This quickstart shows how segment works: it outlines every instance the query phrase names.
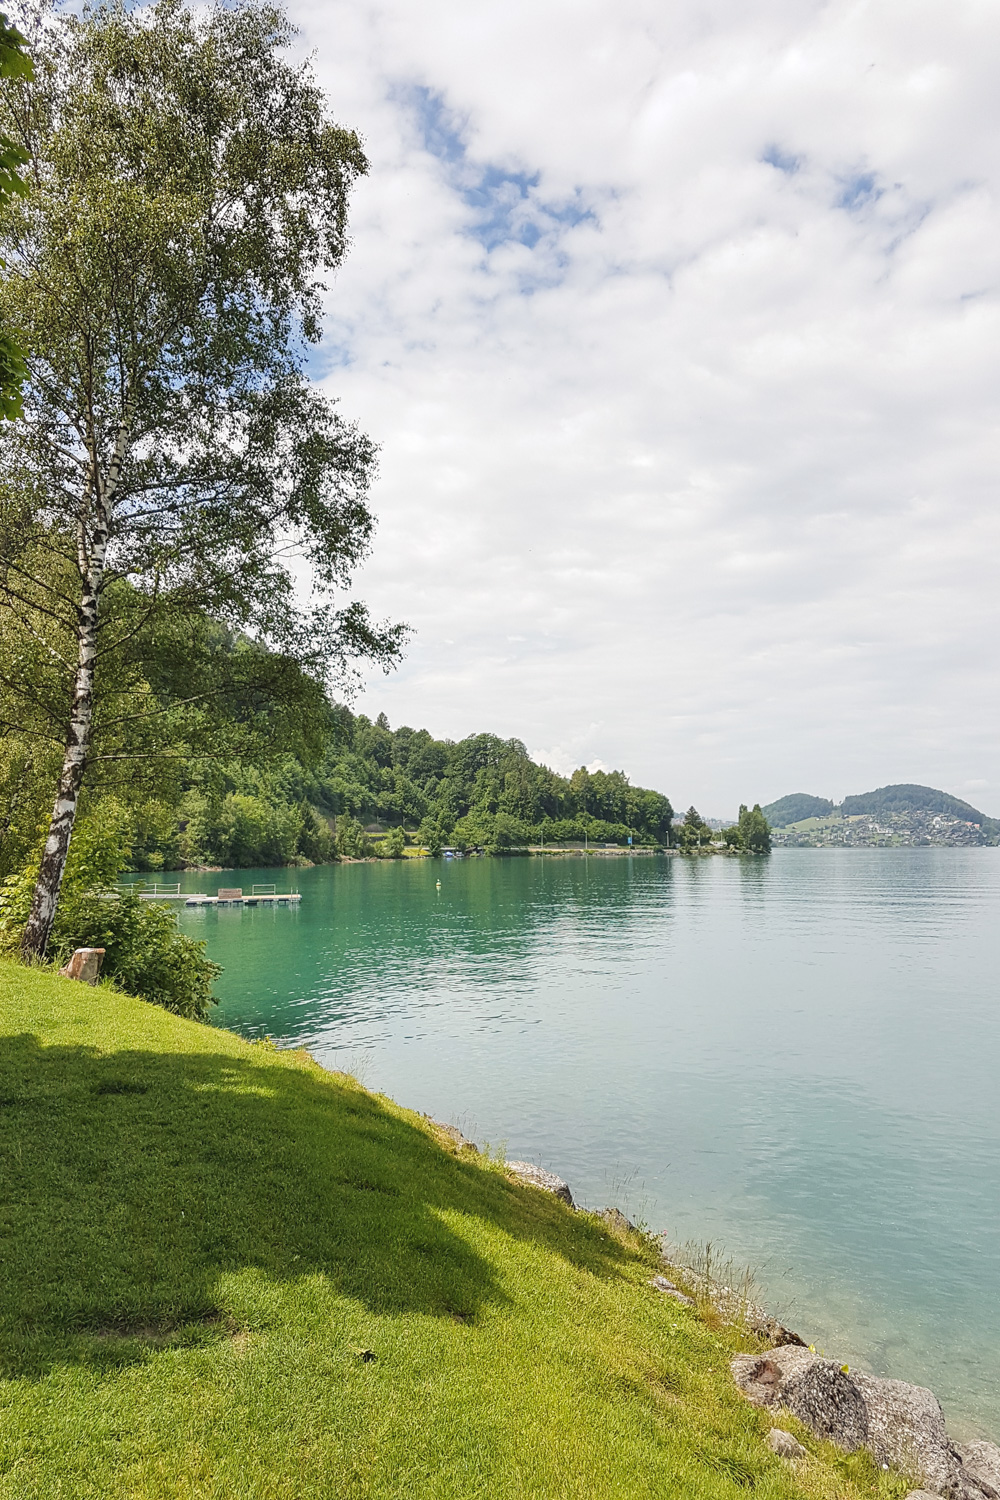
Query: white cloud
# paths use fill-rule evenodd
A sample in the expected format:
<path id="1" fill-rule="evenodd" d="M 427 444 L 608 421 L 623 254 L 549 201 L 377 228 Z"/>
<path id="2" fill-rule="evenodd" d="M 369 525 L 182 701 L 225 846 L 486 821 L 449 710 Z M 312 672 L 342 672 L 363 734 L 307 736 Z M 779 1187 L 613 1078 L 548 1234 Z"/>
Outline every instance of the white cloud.
<path id="1" fill-rule="evenodd" d="M 354 200 L 352 253 L 330 295 L 331 389 L 382 445 L 378 540 L 360 589 L 379 612 L 409 619 L 418 632 L 403 670 L 373 684 L 365 703 L 453 737 L 484 728 L 521 738 L 560 768 L 597 757 L 708 811 L 801 788 L 832 796 L 900 779 L 959 789 L 1000 785 L 996 703 L 997 413 L 1000 409 L 997 170 L 1000 105 L 994 82 L 1000 11 L 977 0 L 890 0 L 881 6 L 777 0 L 656 5 L 642 0 L 457 4 L 456 0 L 336 2 L 293 7 L 339 119 L 363 132 L 373 168 Z"/>

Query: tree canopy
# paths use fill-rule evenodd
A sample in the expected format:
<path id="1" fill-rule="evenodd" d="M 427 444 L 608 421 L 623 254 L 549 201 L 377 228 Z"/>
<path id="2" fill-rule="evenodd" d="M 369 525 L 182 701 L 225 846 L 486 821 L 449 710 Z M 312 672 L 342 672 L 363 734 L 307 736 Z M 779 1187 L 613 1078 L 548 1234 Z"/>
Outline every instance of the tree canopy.
<path id="1" fill-rule="evenodd" d="M 604 843 L 664 846 L 671 841 L 672 806 L 664 794 L 632 785 L 625 773 L 577 770 L 568 779 L 533 761 L 520 741 L 483 733 L 455 742 L 433 737 L 426 729 L 391 728 L 383 714 L 375 720 L 338 708 L 328 746 L 320 759 L 307 766 L 292 756 L 269 768 L 236 764 L 202 767 L 194 765 L 174 815 L 148 819 L 138 828 L 133 860 L 140 869 L 179 864 L 257 865 L 332 858 L 335 852 L 353 857 L 375 852 L 365 827 L 407 830 L 434 853 L 446 845 L 503 851 L 543 843 Z M 400 840 L 380 853 L 402 851 Z"/>
<path id="2" fill-rule="evenodd" d="M 678 833 L 678 841 L 683 849 L 701 848 L 710 844 L 715 836 L 713 831 L 695 807 L 691 805 L 685 814 Z"/>
<path id="3" fill-rule="evenodd" d="M 944 791 L 916 784 L 892 784 L 867 793 L 845 797 L 840 809 L 844 816 L 919 811 L 944 814 L 980 824 L 990 820 L 968 803 Z"/>
<path id="4" fill-rule="evenodd" d="M 723 839 L 730 848 L 741 852 L 757 854 L 771 853 L 771 831 L 767 820 L 759 804 L 755 804 L 751 810 L 745 805 L 740 806 L 737 824 L 723 831 Z"/>
<path id="5" fill-rule="evenodd" d="M 834 810 L 834 804 L 831 800 L 803 793 L 787 795 L 770 804 L 764 806 L 762 810 L 771 826 L 782 828 L 807 818 L 829 816 Z"/>
<path id="6" fill-rule="evenodd" d="M 3 681 L 6 728 L 46 755 L 61 749 L 54 806 L 25 939 L 26 952 L 45 951 L 81 790 L 101 766 L 175 750 L 178 739 L 213 725 L 206 705 L 233 693 L 253 712 L 266 713 L 265 698 L 301 700 L 305 684 L 342 685 L 359 657 L 390 666 L 400 655 L 405 629 L 375 624 L 358 601 L 338 600 L 370 546 L 374 522 L 366 499 L 376 463 L 374 446 L 306 378 L 305 351 L 319 339 L 323 280 L 346 253 L 349 190 L 367 166 L 357 135 L 333 122 L 308 68 L 288 60 L 292 31 L 282 12 L 266 3 L 187 10 L 176 0 L 161 0 L 138 11 L 107 3 L 75 15 L 43 4 L 18 16 L 35 68 L 5 80 L 0 127 L 22 156 L 29 194 L 8 199 L 0 216 L 0 323 L 26 352 L 22 417 L 0 448 L 0 625 L 11 648 Z M 314 591 L 303 605 L 292 563 L 303 567 Z M 229 652 L 202 650 L 212 629 L 227 635 Z"/>

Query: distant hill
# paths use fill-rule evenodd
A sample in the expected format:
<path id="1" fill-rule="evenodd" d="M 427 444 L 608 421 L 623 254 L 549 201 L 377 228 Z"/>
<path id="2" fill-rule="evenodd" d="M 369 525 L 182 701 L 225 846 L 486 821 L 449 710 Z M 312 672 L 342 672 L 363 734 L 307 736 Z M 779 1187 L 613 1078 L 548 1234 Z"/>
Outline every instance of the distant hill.
<path id="1" fill-rule="evenodd" d="M 800 793 L 786 796 L 762 809 L 776 833 L 776 844 L 792 846 L 840 846 L 923 845 L 968 846 L 1000 843 L 1000 820 L 990 818 L 965 801 L 941 790 L 914 784 L 895 784 L 848 797 L 838 806 L 826 799 Z M 836 814 L 832 821 L 808 829 L 795 826 L 810 818 L 829 819 Z"/>
<path id="2" fill-rule="evenodd" d="M 915 812 L 927 812 L 943 814 L 980 824 L 992 821 L 969 804 L 943 791 L 915 784 L 893 784 L 867 793 L 846 797 L 839 808 L 844 816 Z"/>
<path id="3" fill-rule="evenodd" d="M 761 808 L 771 827 L 782 828 L 807 818 L 829 816 L 834 810 L 834 804 L 831 800 L 802 793 L 789 794 Z"/>

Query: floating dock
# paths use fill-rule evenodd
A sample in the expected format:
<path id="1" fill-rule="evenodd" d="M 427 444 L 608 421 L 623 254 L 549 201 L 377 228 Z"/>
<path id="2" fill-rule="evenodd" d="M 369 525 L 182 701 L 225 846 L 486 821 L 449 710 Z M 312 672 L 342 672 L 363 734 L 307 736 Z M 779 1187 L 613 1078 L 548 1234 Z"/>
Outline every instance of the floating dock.
<path id="1" fill-rule="evenodd" d="M 181 892 L 179 883 L 168 885 L 155 883 L 137 890 L 139 898 L 160 901 L 181 901 L 187 906 L 199 907 L 204 906 L 288 906 L 302 902 L 301 894 L 296 892 L 276 892 L 274 885 L 254 886 L 249 894 L 238 888 L 220 888 L 215 895 L 192 892 Z"/>

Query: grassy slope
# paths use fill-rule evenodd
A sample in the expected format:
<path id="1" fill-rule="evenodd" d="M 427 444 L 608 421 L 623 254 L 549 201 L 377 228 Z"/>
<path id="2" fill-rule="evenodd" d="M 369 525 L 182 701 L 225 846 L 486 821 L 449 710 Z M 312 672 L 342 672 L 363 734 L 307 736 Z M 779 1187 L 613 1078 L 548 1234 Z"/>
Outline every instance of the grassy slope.
<path id="1" fill-rule="evenodd" d="M 250 1044 L 117 994 L 0 963 L 0 1498 L 17 1497 L 355 1497 L 737 1497 L 902 1495 L 906 1487 L 859 1456 L 848 1458 L 807 1439 L 814 1456 L 796 1470 L 770 1454 L 762 1438 L 770 1422 L 734 1393 L 726 1367 L 735 1338 L 650 1289 L 648 1252 L 611 1237 L 599 1223 L 440 1143 L 430 1124 L 298 1055 Z"/>

